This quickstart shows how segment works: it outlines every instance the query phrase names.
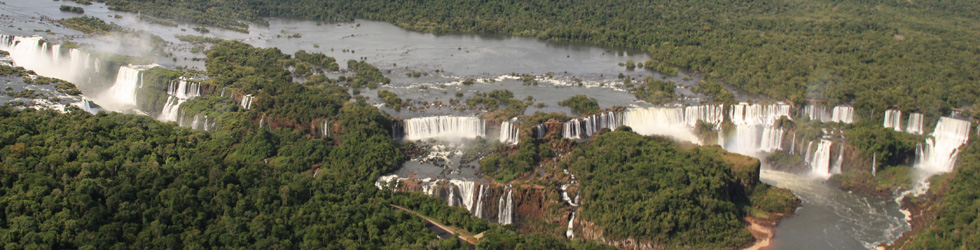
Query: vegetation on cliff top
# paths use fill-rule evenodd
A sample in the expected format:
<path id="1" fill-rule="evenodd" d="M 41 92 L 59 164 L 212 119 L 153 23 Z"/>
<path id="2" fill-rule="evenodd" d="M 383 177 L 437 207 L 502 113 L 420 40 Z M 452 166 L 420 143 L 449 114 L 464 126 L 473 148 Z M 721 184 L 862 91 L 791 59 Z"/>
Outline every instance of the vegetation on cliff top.
<path id="1" fill-rule="evenodd" d="M 922 216 L 913 219 L 913 224 L 917 221 L 922 226 L 906 235 L 892 246 L 893 249 L 971 249 L 980 246 L 980 216 L 977 212 L 980 208 L 980 189 L 976 188 L 980 185 L 980 144 L 975 137 L 968 145 L 963 147 L 959 157 L 959 163 L 953 172 L 932 178 L 932 185 L 929 196 L 911 199 L 917 208 L 915 216 Z"/>
<path id="2" fill-rule="evenodd" d="M 291 58 L 274 49 L 260 49 L 236 42 L 220 42 L 213 47 L 206 62 L 209 79 L 203 82 L 208 88 L 255 93 L 259 99 L 251 110 L 241 109 L 229 95 L 208 94 L 186 102 L 182 109 L 190 114 L 208 114 L 219 119 L 218 128 L 210 132 L 185 129 L 144 116 L 102 112 L 95 116 L 78 110 L 64 114 L 49 110 L 17 109 L 0 105 L 0 193 L 5 194 L 0 203 L 0 245 L 7 249 L 30 248 L 89 248 L 93 249 L 166 247 L 171 248 L 261 248 L 265 249 L 334 248 L 363 248 L 450 249 L 470 247 L 453 239 L 437 240 L 419 219 L 388 206 L 398 204 L 418 208 L 428 216 L 476 230 L 493 230 L 484 237 L 503 249 L 546 247 L 556 249 L 595 247 L 594 243 L 579 244 L 541 235 L 522 235 L 469 216 L 465 211 L 434 198 L 424 199 L 378 190 L 372 183 L 382 174 L 395 170 L 405 158 L 389 135 L 391 118 L 361 100 L 351 102 L 348 93 L 333 80 L 315 77 L 302 84 L 293 82 L 286 68 Z M 288 126 L 257 126 L 259 114 L 276 114 L 280 120 L 302 122 L 324 118 L 334 122 L 335 133 L 325 138 L 311 135 L 303 128 Z M 163 93 L 167 81 L 180 76 L 180 72 L 158 69 L 145 71 L 146 87 Z"/>
<path id="3" fill-rule="evenodd" d="M 582 194 L 581 220 L 591 221 L 601 228 L 606 239 L 625 239 L 629 237 L 658 244 L 704 248 L 718 248 L 742 246 L 752 240 L 752 236 L 744 227 L 741 220 L 747 213 L 746 208 L 753 207 L 771 212 L 790 212 L 797 202 L 794 195 L 777 195 L 780 190 L 758 182 L 759 162 L 754 159 L 742 157 L 740 163 L 737 156 L 724 154 L 720 148 L 703 148 L 683 149 L 667 138 L 641 136 L 622 127 L 617 131 L 601 134 L 589 143 L 576 148 L 563 164 L 580 178 Z M 774 193 L 766 197 L 757 196 L 767 192 Z"/>
<path id="4" fill-rule="evenodd" d="M 559 102 L 558 105 L 568 107 L 571 109 L 574 114 L 579 115 L 583 115 L 592 114 L 600 111 L 600 106 L 598 105 L 598 101 L 594 98 L 590 98 L 585 95 L 576 95 Z"/>

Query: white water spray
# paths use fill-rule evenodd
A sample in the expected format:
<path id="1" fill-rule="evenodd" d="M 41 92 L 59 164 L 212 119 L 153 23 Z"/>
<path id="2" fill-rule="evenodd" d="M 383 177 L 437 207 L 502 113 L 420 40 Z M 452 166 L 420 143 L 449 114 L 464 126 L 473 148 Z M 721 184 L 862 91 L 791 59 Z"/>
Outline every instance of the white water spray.
<path id="1" fill-rule="evenodd" d="M 811 175 L 819 178 L 828 179 L 831 175 L 830 169 L 831 159 L 831 150 L 832 142 L 828 140 L 821 139 L 817 146 L 816 150 L 809 159 L 807 163 L 808 163 L 811 169 Z"/>
<path id="2" fill-rule="evenodd" d="M 921 135 L 924 133 L 923 126 L 923 115 L 920 113 L 911 113 L 909 117 L 909 123 L 908 121 L 906 132 L 910 133 L 911 134 L 916 134 Z"/>
<path id="3" fill-rule="evenodd" d="M 410 141 L 427 139 L 448 140 L 467 138 L 485 137 L 486 130 L 484 121 L 479 118 L 475 117 L 443 116 L 437 116 L 435 117 L 429 117 L 413 118 L 405 120 L 405 139 Z"/>
<path id="4" fill-rule="evenodd" d="M 500 126 L 499 139 L 500 143 L 515 145 L 519 142 L 519 129 L 516 123 L 516 118 L 509 121 L 503 121 Z"/>
<path id="5" fill-rule="evenodd" d="M 928 176 L 939 173 L 943 173 L 952 171 L 959 152 L 959 147 L 966 144 L 969 138 L 970 126 L 970 122 L 953 118 L 945 117 L 941 117 L 936 126 L 931 138 L 926 139 L 925 147 L 921 154 L 921 158 L 916 165 L 915 168 L 921 171 Z"/>
<path id="6" fill-rule="evenodd" d="M 886 128 L 894 128 L 895 131 L 902 131 L 901 124 L 901 111 L 896 109 L 890 109 L 885 112 L 884 124 L 882 125 Z"/>

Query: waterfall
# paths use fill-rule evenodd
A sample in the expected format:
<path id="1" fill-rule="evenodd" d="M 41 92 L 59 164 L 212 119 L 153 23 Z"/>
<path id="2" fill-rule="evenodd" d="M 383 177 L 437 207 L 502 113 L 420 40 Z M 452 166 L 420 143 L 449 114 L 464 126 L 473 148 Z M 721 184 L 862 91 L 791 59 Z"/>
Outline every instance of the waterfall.
<path id="1" fill-rule="evenodd" d="M 375 185 L 378 189 L 383 190 L 386 185 L 390 182 L 395 181 L 395 187 L 397 187 L 399 183 L 400 179 L 398 176 L 393 174 L 394 175 L 381 176 L 377 181 L 376 179 Z"/>
<path id="2" fill-rule="evenodd" d="M 573 225 L 573 224 L 576 214 L 574 211 L 570 217 L 566 232 L 566 237 L 570 239 L 573 238 L 574 238 Z"/>
<path id="3" fill-rule="evenodd" d="M 909 117 L 909 121 L 907 127 L 906 132 L 913 134 L 916 134 L 921 135 L 924 133 L 923 128 L 923 115 L 920 113 L 911 113 Z"/>
<path id="4" fill-rule="evenodd" d="M 808 105 L 804 107 L 804 116 L 812 120 L 818 120 L 824 123 L 836 122 L 847 123 L 854 123 L 853 111 L 854 113 L 853 107 L 840 105 L 833 108 L 831 112 L 828 112 L 826 107 L 815 105 Z"/>
<path id="5" fill-rule="evenodd" d="M 95 105 L 92 101 L 88 100 L 83 97 L 81 101 L 77 103 L 75 103 L 71 104 L 89 113 L 93 114 L 97 114 L 100 109 L 99 107 Z"/>
<path id="6" fill-rule="evenodd" d="M 93 60 L 90 55 L 74 48 L 68 50 L 67 56 L 62 56 L 62 47 L 60 44 L 52 45 L 39 36 L 21 37 L 0 34 L 0 49 L 9 52 L 10 57 L 15 65 L 34 71 L 39 75 L 67 80 L 76 84 L 82 84 L 87 79 L 85 76 L 93 71 L 98 73 L 99 69 L 97 60 Z"/>
<path id="7" fill-rule="evenodd" d="M 769 126 L 764 127 L 760 145 L 758 150 L 766 152 L 771 152 L 779 150 L 782 150 L 782 140 L 784 132 L 783 129 L 776 128 Z"/>
<path id="8" fill-rule="evenodd" d="M 250 110 L 252 106 L 253 100 L 254 99 L 252 95 L 250 94 L 246 94 L 248 95 L 243 96 L 241 100 L 240 105 L 241 107 L 247 110 Z"/>
<path id="9" fill-rule="evenodd" d="M 486 219 L 494 214 L 486 215 L 491 212 L 484 207 L 493 202 L 489 195 L 494 186 L 487 184 L 479 184 L 474 181 L 463 180 L 426 178 L 417 181 L 423 193 L 430 196 L 439 198 L 441 194 L 438 191 L 447 189 L 448 195 L 444 198 L 449 206 L 458 206 L 464 208 L 476 217 Z M 500 224 L 513 224 L 513 189 L 507 186 L 499 198 L 497 218 Z M 403 178 L 393 175 L 381 176 L 376 180 L 375 185 L 378 189 L 384 190 L 386 186 L 389 182 L 394 182 L 394 188 L 390 191 L 396 191 L 402 181 L 416 182 L 409 178 Z M 438 187 L 446 187 L 442 189 Z"/>
<path id="10" fill-rule="evenodd" d="M 685 113 L 684 108 L 678 107 L 654 107 L 652 108 L 640 108 L 630 109 L 624 112 L 623 117 L 623 124 L 632 128 L 632 130 L 642 135 L 655 135 L 668 136 L 681 141 L 686 141 L 699 144 L 702 143 L 687 124 L 684 117 Z"/>
<path id="11" fill-rule="evenodd" d="M 509 188 L 506 191 L 506 200 L 504 195 L 501 195 L 498 204 L 498 223 L 502 225 L 507 225 L 513 223 L 513 189 Z"/>
<path id="12" fill-rule="evenodd" d="M 563 138 L 577 139 L 590 137 L 601 129 L 606 128 L 613 130 L 623 124 L 622 116 L 618 115 L 614 112 L 603 112 L 598 114 L 594 114 L 589 116 L 573 119 L 568 121 L 563 124 Z"/>
<path id="13" fill-rule="evenodd" d="M 137 92 L 136 90 L 142 85 L 141 80 L 142 71 L 145 69 L 154 66 L 139 66 L 130 65 L 126 66 L 120 66 L 114 85 L 104 92 L 103 98 L 111 99 L 114 104 L 129 106 L 136 106 L 137 104 L 136 98 Z"/>
<path id="14" fill-rule="evenodd" d="M 561 184 L 560 188 L 562 192 L 562 200 L 566 202 L 568 204 L 573 207 L 576 207 L 580 205 L 577 202 L 578 198 L 577 194 L 576 199 L 572 199 L 569 195 L 567 191 L 568 187 L 571 185 L 569 184 Z"/>
<path id="15" fill-rule="evenodd" d="M 884 124 L 882 125 L 886 128 L 894 128 L 895 132 L 896 131 L 902 132 L 901 125 L 901 111 L 896 109 L 890 109 L 885 112 Z"/>
<path id="16" fill-rule="evenodd" d="M 830 171 L 831 174 L 838 174 L 842 173 L 842 169 L 844 152 L 844 143 L 842 142 L 840 146 L 838 158 L 837 159 Z"/>
<path id="17" fill-rule="evenodd" d="M 187 101 L 200 95 L 200 83 L 188 83 L 185 78 L 181 77 L 177 80 L 171 81 L 167 88 L 168 99 L 157 120 L 166 121 L 177 121 L 179 115 L 180 105 Z"/>
<path id="18" fill-rule="evenodd" d="M 515 125 L 516 118 L 509 121 L 503 121 L 500 126 L 499 139 L 501 143 L 515 145 L 519 142 L 519 128 Z"/>
<path id="19" fill-rule="evenodd" d="M 804 108 L 804 116 L 810 120 L 816 120 L 826 122 L 825 117 L 830 117 L 829 113 L 827 112 L 825 107 L 814 105 L 806 105 Z"/>
<path id="20" fill-rule="evenodd" d="M 782 116 L 789 117 L 790 111 L 790 105 L 782 103 L 770 104 L 751 104 L 742 102 L 731 106 L 730 117 L 733 124 L 738 125 L 774 125 Z"/>
<path id="21" fill-rule="evenodd" d="M 410 141 L 428 139 L 438 139 L 449 140 L 467 138 L 485 137 L 485 123 L 480 118 L 474 117 L 442 116 L 430 117 L 413 118 L 405 120 L 404 139 Z"/>
<path id="22" fill-rule="evenodd" d="M 853 107 L 847 106 L 837 106 L 833 108 L 833 114 L 831 120 L 833 122 L 849 123 L 847 124 L 854 123 L 854 119 L 853 115 L 854 111 Z"/>
<path id="23" fill-rule="evenodd" d="M 450 186 L 449 188 L 450 192 L 448 198 L 448 206 L 456 206 L 455 197 L 455 188 L 454 188 Z"/>
<path id="24" fill-rule="evenodd" d="M 196 114 L 190 119 L 187 119 L 185 112 L 181 111 L 176 122 L 177 122 L 179 126 L 194 129 L 202 130 L 206 131 L 210 131 L 214 129 L 216 125 L 216 118 L 210 118 L 206 115 Z"/>
<path id="25" fill-rule="evenodd" d="M 811 175 L 825 179 L 829 178 L 831 174 L 830 170 L 831 158 L 831 151 L 832 141 L 821 139 L 817 146 L 816 150 L 810 158 L 808 162 L 811 168 Z"/>
<path id="26" fill-rule="evenodd" d="M 474 207 L 473 213 L 476 217 L 480 218 L 484 218 L 483 213 L 483 202 L 482 198 L 483 198 L 485 191 L 484 189 L 484 185 L 480 185 L 479 188 L 477 199 L 477 201 Z"/>
<path id="27" fill-rule="evenodd" d="M 532 129 L 534 134 L 533 133 L 534 138 L 541 138 L 545 136 L 546 134 L 546 128 L 544 124 L 537 124 L 539 125 L 535 125 Z"/>
<path id="28" fill-rule="evenodd" d="M 805 154 L 804 163 L 805 161 L 808 165 L 811 160 L 812 157 L 811 150 L 813 143 L 813 141 L 810 141 L 808 144 Z"/>
<path id="29" fill-rule="evenodd" d="M 462 206 L 469 211 L 474 211 L 473 207 L 475 195 L 475 182 L 471 181 L 461 180 L 450 180 L 450 184 L 451 183 L 456 186 L 460 190 L 459 195 L 462 200 Z"/>
<path id="30" fill-rule="evenodd" d="M 400 122 L 396 121 L 394 121 L 393 123 L 392 121 L 392 126 L 391 131 L 392 135 L 391 135 L 393 140 L 398 140 L 404 137 L 404 130 L 402 127 Z"/>
<path id="31" fill-rule="evenodd" d="M 422 188 L 423 192 L 427 195 L 435 197 L 437 189 L 436 190 L 437 184 L 433 178 L 425 178 L 427 179 L 423 179 L 422 183 L 419 184 Z"/>
<path id="32" fill-rule="evenodd" d="M 873 153 L 873 154 L 872 171 L 871 173 L 873 177 L 876 177 L 876 152 Z"/>
<path id="33" fill-rule="evenodd" d="M 796 137 L 796 133 L 793 133 L 793 139 L 791 141 L 791 149 L 790 154 L 795 154 Z"/>
<path id="34" fill-rule="evenodd" d="M 700 120 L 707 124 L 711 124 L 717 126 L 721 124 L 724 119 L 724 105 L 700 105 L 696 106 L 691 106 L 685 107 L 685 121 L 689 127 L 695 127 L 698 121 Z"/>
<path id="35" fill-rule="evenodd" d="M 729 114 L 730 121 L 735 125 L 735 129 L 726 136 L 722 137 L 720 143 L 726 150 L 746 155 L 757 156 L 761 152 L 767 153 L 782 149 L 782 143 L 784 130 L 776 127 L 779 119 L 783 117 L 789 117 L 790 107 L 788 104 L 779 103 L 773 104 L 756 104 L 740 103 L 731 106 Z"/>
<path id="36" fill-rule="evenodd" d="M 322 132 L 322 136 L 324 137 L 328 137 L 329 135 L 329 122 L 328 120 L 324 120 L 323 123 Z"/>
<path id="37" fill-rule="evenodd" d="M 921 170 L 929 175 L 937 173 L 952 172 L 959 151 L 959 147 L 966 144 L 969 138 L 970 126 L 971 122 L 948 117 L 941 117 L 936 126 L 930 138 L 926 139 L 926 144 L 924 149 L 918 158 L 915 168 Z"/>

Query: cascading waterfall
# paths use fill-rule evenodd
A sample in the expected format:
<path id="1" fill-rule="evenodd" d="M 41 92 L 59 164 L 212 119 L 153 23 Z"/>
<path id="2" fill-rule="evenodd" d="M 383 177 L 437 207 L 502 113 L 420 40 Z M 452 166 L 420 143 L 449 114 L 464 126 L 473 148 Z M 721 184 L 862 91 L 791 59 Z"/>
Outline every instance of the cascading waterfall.
<path id="1" fill-rule="evenodd" d="M 803 115 L 810 120 L 816 120 L 820 121 L 825 122 L 829 119 L 831 115 L 827 111 L 825 107 L 816 105 L 805 105 Z"/>
<path id="2" fill-rule="evenodd" d="M 926 139 L 925 147 L 917 161 L 915 168 L 921 170 L 929 175 L 937 173 L 943 173 L 952 171 L 959 151 L 959 147 L 966 144 L 969 138 L 970 126 L 971 122 L 948 117 L 941 117 L 936 126 L 930 138 Z"/>
<path id="3" fill-rule="evenodd" d="M 923 115 L 920 113 L 911 113 L 909 117 L 909 120 L 906 131 L 907 132 L 911 134 L 916 134 L 921 135 L 924 133 L 923 128 Z"/>
<path id="4" fill-rule="evenodd" d="M 253 96 L 250 94 L 246 94 L 248 95 L 243 96 L 241 100 L 240 105 L 241 107 L 247 110 L 251 109 L 253 100 Z"/>
<path id="5" fill-rule="evenodd" d="M 791 147 L 790 154 L 795 154 L 796 137 L 796 133 L 793 133 L 793 138 L 791 142 Z"/>
<path id="6" fill-rule="evenodd" d="M 566 237 L 570 239 L 573 238 L 574 238 L 573 225 L 573 224 L 576 214 L 574 211 L 570 217 L 566 232 Z"/>
<path id="7" fill-rule="evenodd" d="M 506 195 L 506 200 L 503 194 L 501 197 L 498 204 L 498 223 L 502 225 L 507 225 L 513 223 L 513 188 L 507 188 Z"/>
<path id="8" fill-rule="evenodd" d="M 559 187 L 562 191 L 562 200 L 564 201 L 568 204 L 573 207 L 577 207 L 579 205 L 577 202 L 577 196 L 575 200 L 571 198 L 568 193 L 567 190 L 570 184 L 564 184 Z"/>
<path id="9" fill-rule="evenodd" d="M 685 141 L 700 144 L 700 140 L 693 132 L 684 119 L 685 112 L 684 108 L 678 107 L 653 107 L 651 108 L 637 108 L 626 110 L 623 114 L 623 125 L 631 127 L 633 131 L 643 135 L 658 135 L 671 137 L 681 141 Z"/>
<path id="10" fill-rule="evenodd" d="M 515 122 L 516 122 L 516 118 L 509 121 L 503 121 L 500 126 L 499 139 L 501 143 L 515 145 L 519 142 L 519 132 L 518 127 Z"/>
<path id="11" fill-rule="evenodd" d="M 876 152 L 874 152 L 873 155 L 872 168 L 871 173 L 873 177 L 876 177 L 876 162 L 877 164 L 876 156 Z"/>
<path id="12" fill-rule="evenodd" d="M 882 125 L 886 128 L 894 128 L 895 132 L 896 131 L 902 132 L 901 123 L 901 111 L 896 109 L 890 109 L 885 112 L 884 124 Z"/>
<path id="13" fill-rule="evenodd" d="M 97 112 L 101 109 L 100 108 L 96 106 L 93 102 L 84 98 L 83 97 L 81 101 L 80 102 L 72 104 L 72 105 L 77 107 L 89 113 L 94 114 L 99 113 Z"/>
<path id="14" fill-rule="evenodd" d="M 129 65 L 120 67 L 115 81 L 112 87 L 105 91 L 103 95 L 103 99 L 109 99 L 114 104 L 118 105 L 133 106 L 137 106 L 137 90 L 142 84 L 142 71 L 153 66 L 140 66 Z"/>
<path id="15" fill-rule="evenodd" d="M 185 112 L 181 111 L 176 122 L 177 122 L 179 126 L 194 129 L 200 130 L 209 131 L 213 130 L 216 126 L 217 122 L 215 118 L 210 118 L 206 115 L 196 114 L 193 117 L 189 118 L 185 115 Z"/>
<path id="16" fill-rule="evenodd" d="M 606 128 L 613 130 L 619 126 L 623 125 L 622 116 L 615 113 L 617 112 L 603 112 L 598 114 L 594 114 L 589 116 L 573 119 L 564 123 L 563 128 L 563 138 L 577 139 L 590 137 L 601 129 Z"/>
<path id="17" fill-rule="evenodd" d="M 854 119 L 853 115 L 854 111 L 853 107 L 849 106 L 837 106 L 833 108 L 833 114 L 831 120 L 833 122 L 849 123 L 847 124 L 854 123 Z"/>
<path id="18" fill-rule="evenodd" d="M 473 213 L 476 217 L 480 218 L 484 218 L 483 213 L 483 197 L 485 193 L 484 185 L 480 184 L 482 185 L 479 185 L 479 189 L 477 197 L 477 202 L 474 207 Z"/>
<path id="19" fill-rule="evenodd" d="M 455 206 L 457 205 L 455 197 L 455 188 L 450 187 L 450 192 L 448 198 L 448 206 Z"/>
<path id="20" fill-rule="evenodd" d="M 726 150 L 747 155 L 756 155 L 762 152 L 770 152 L 778 150 L 782 150 L 782 145 L 784 130 L 776 127 L 778 120 L 783 117 L 789 117 L 790 107 L 788 104 L 779 103 L 773 104 L 755 104 L 742 103 L 731 106 L 729 114 L 730 121 L 735 125 L 735 129 L 728 136 L 722 137 L 720 143 Z"/>
<path id="21" fill-rule="evenodd" d="M 534 133 L 534 135 L 533 133 L 534 138 L 541 138 L 545 136 L 546 134 L 546 128 L 544 124 L 540 124 L 536 125 L 532 128 Z"/>
<path id="22" fill-rule="evenodd" d="M 782 117 L 789 117 L 790 111 L 790 105 L 782 103 L 770 104 L 758 104 L 740 103 L 732 106 L 730 117 L 735 125 L 773 125 Z"/>
<path id="23" fill-rule="evenodd" d="M 775 128 L 771 126 L 765 126 L 762 134 L 761 141 L 759 145 L 759 150 L 765 152 L 771 152 L 779 150 L 782 150 L 782 140 L 784 132 L 783 129 Z"/>
<path id="24" fill-rule="evenodd" d="M 328 120 L 324 120 L 323 122 L 322 131 L 322 136 L 325 137 L 329 136 L 329 122 Z"/>
<path id="25" fill-rule="evenodd" d="M 831 159 L 831 146 L 833 145 L 832 141 L 821 139 L 817 146 L 816 150 L 813 154 L 809 159 L 808 163 L 811 169 L 811 175 L 825 179 L 829 178 L 831 175 L 830 169 Z"/>
<path id="26" fill-rule="evenodd" d="M 177 80 L 170 82 L 167 89 L 168 99 L 157 120 L 166 121 L 177 121 L 178 119 L 180 107 L 183 103 L 200 95 L 200 83 L 189 82 L 184 78 L 182 77 Z"/>
<path id="27" fill-rule="evenodd" d="M 83 84 L 86 79 L 86 75 L 92 72 L 99 72 L 98 60 L 93 60 L 89 54 L 74 48 L 68 49 L 63 49 L 60 44 L 50 45 L 39 36 L 21 37 L 0 34 L 0 49 L 9 52 L 11 58 L 16 66 L 24 67 L 26 69 L 35 71 L 38 75 L 62 79 L 78 84 Z M 62 55 L 62 50 L 67 50 L 67 56 Z"/>
<path id="28" fill-rule="evenodd" d="M 399 182 L 400 178 L 396 175 L 388 175 L 386 176 L 381 176 L 377 181 L 376 179 L 375 186 L 380 190 L 384 190 L 386 185 L 394 180 L 394 184 L 396 188 L 399 184 Z"/>
<path id="29" fill-rule="evenodd" d="M 812 150 L 813 141 L 810 141 L 805 152 L 805 156 L 804 161 L 805 162 L 808 164 L 810 163 L 812 157 L 811 148 Z"/>
<path id="30" fill-rule="evenodd" d="M 486 130 L 484 121 L 479 118 L 475 117 L 443 116 L 438 116 L 434 117 L 429 117 L 413 118 L 405 120 L 404 139 L 411 141 L 429 139 L 438 139 L 449 140 L 467 138 L 485 137 Z"/>
<path id="31" fill-rule="evenodd" d="M 688 126 L 694 128 L 699 120 L 700 120 L 707 124 L 711 124 L 717 126 L 723 122 L 724 118 L 724 105 L 699 105 L 697 106 L 691 106 L 685 107 L 685 120 Z"/>
<path id="32" fill-rule="evenodd" d="M 459 195 L 462 201 L 461 205 L 470 212 L 474 211 L 473 206 L 475 199 L 475 193 L 476 189 L 475 187 L 476 183 L 472 181 L 460 180 L 450 180 L 450 184 L 451 183 L 456 186 L 460 190 Z"/>
<path id="33" fill-rule="evenodd" d="M 831 112 L 828 112 L 826 107 L 815 105 L 808 105 L 804 107 L 804 116 L 812 120 L 818 120 L 824 123 L 836 122 L 847 123 L 854 123 L 854 118 L 853 114 L 854 112 L 853 107 L 840 105 L 833 108 Z"/>
<path id="34" fill-rule="evenodd" d="M 844 152 L 845 146 L 844 148 L 844 143 L 841 143 L 839 151 L 839 154 L 837 159 L 830 171 L 831 174 L 838 174 L 842 173 L 842 169 Z"/>
<path id="35" fill-rule="evenodd" d="M 497 213 L 495 214 L 485 206 L 492 206 L 493 199 L 491 198 L 490 193 L 493 189 L 493 185 L 485 184 L 479 184 L 475 181 L 463 180 L 452 180 L 429 178 L 419 180 L 415 180 L 408 178 L 404 178 L 394 175 L 381 176 L 376 180 L 375 185 L 378 189 L 386 190 L 388 183 L 393 183 L 395 188 L 390 191 L 395 191 L 399 188 L 402 181 L 418 182 L 418 184 L 426 195 L 436 197 L 440 197 L 438 190 L 444 190 L 449 193 L 442 193 L 447 195 L 445 198 L 449 206 L 459 206 L 465 208 L 474 216 L 485 219 L 492 219 L 495 215 L 498 223 L 505 225 L 513 223 L 513 212 L 514 208 L 513 193 L 513 188 L 509 186 L 505 187 L 499 198 L 497 205 Z"/>

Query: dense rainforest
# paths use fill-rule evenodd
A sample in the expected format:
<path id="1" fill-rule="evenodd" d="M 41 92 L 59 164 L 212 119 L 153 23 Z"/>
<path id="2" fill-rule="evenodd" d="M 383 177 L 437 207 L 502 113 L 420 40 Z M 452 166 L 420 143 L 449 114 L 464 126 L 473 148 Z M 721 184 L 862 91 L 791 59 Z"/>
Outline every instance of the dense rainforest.
<path id="1" fill-rule="evenodd" d="M 980 213 L 980 191 L 976 188 L 980 183 L 980 145 L 974 137 L 959 156 L 960 163 L 953 172 L 932 178 L 931 194 L 927 197 L 912 199 L 913 206 L 918 207 L 914 211 L 921 212 L 922 220 L 912 223 L 920 223 L 921 227 L 894 245 L 894 249 L 971 249 L 980 246 Z"/>
<path id="2" fill-rule="evenodd" d="M 713 80 L 720 80 L 751 95 L 760 95 L 801 103 L 811 100 L 827 101 L 833 104 L 854 102 L 858 111 L 880 118 L 882 110 L 895 106 L 906 112 L 916 110 L 931 116 L 944 115 L 955 109 L 968 108 L 972 117 L 980 87 L 980 46 L 976 34 L 980 34 L 980 2 L 973 0 L 952 2 L 935 0 L 911 1 L 783 1 L 779 0 L 706 2 L 702 1 L 550 1 L 329 1 L 323 0 L 283 1 L 217 1 L 191 0 L 174 2 L 139 0 L 108 0 L 107 4 L 115 9 L 227 28 L 244 29 L 248 26 L 238 20 L 262 23 L 266 17 L 299 18 L 335 22 L 363 18 L 386 21 L 413 30 L 438 33 L 460 32 L 506 34 L 564 42 L 572 42 L 644 50 L 653 57 L 658 69 L 664 63 L 699 72 Z"/>
<path id="3" fill-rule="evenodd" d="M 788 190 L 771 187 L 759 181 L 759 161 L 743 156 L 728 156 L 719 147 L 692 147 L 686 149 L 665 137 L 646 137 L 635 133 L 625 126 L 615 131 L 601 134 L 588 143 L 575 149 L 562 164 L 580 177 L 582 198 L 581 219 L 594 222 L 604 232 L 604 236 L 616 239 L 632 238 L 665 246 L 680 246 L 713 249 L 744 245 L 753 239 L 740 220 L 754 209 L 776 213 L 791 213 L 797 201 Z"/>
<path id="4" fill-rule="evenodd" d="M 116 249 L 139 248 L 168 248 L 359 249 L 451 249 L 468 247 L 455 239 L 439 240 L 426 229 L 422 220 L 388 206 L 395 204 L 413 209 L 449 224 L 472 230 L 490 230 L 484 240 L 497 242 L 501 249 L 571 249 L 600 249 L 595 243 L 570 242 L 543 235 L 523 235 L 470 216 L 466 209 L 446 206 L 444 201 L 419 194 L 393 193 L 379 190 L 372 184 L 380 172 L 395 168 L 399 162 L 381 162 L 378 157 L 400 159 L 400 152 L 392 149 L 392 140 L 370 140 L 360 137 L 377 124 L 353 116 L 374 117 L 375 110 L 358 103 L 350 103 L 340 112 L 350 120 L 344 142 L 333 143 L 327 140 L 308 137 L 297 131 L 257 129 L 254 125 L 211 132 L 187 129 L 159 122 L 144 116 L 101 113 L 95 116 L 79 110 L 64 114 L 49 110 L 16 110 L 7 106 L 0 106 L 0 192 L 0 245 L 5 249 L 44 248 Z M 233 155 L 237 152 L 263 151 L 276 152 L 267 160 L 244 161 Z"/>

